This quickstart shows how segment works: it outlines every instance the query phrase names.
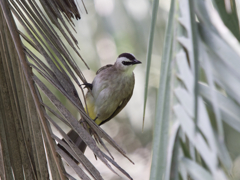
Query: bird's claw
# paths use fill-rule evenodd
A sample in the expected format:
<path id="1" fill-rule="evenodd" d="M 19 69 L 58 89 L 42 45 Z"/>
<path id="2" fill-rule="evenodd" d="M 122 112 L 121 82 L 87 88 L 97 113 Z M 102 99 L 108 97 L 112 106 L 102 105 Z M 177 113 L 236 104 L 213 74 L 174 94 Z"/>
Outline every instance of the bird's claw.
<path id="1" fill-rule="evenodd" d="M 92 90 L 92 86 L 93 87 L 91 83 L 82 83 L 84 84 L 80 84 L 86 86 L 83 88 L 88 88 Z"/>

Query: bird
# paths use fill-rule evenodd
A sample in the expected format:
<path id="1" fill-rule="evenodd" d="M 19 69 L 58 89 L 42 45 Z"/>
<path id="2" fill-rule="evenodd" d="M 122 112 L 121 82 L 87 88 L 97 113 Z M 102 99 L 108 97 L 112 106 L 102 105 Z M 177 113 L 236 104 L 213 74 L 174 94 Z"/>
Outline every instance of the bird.
<path id="1" fill-rule="evenodd" d="M 109 64 L 102 67 L 98 70 L 94 79 L 92 83 L 84 83 L 85 86 L 88 90 L 85 96 L 86 100 L 86 105 L 85 109 L 91 119 L 93 119 L 97 125 L 101 126 L 112 119 L 124 108 L 131 98 L 133 93 L 135 83 L 135 79 L 133 71 L 137 64 L 141 64 L 141 61 L 137 60 L 133 54 L 129 53 L 122 53 L 117 57 L 116 61 L 113 65 Z M 74 143 L 78 146 L 80 150 L 84 153 L 86 148 L 86 144 L 82 141 L 78 134 L 73 130 L 72 130 L 67 134 Z"/>

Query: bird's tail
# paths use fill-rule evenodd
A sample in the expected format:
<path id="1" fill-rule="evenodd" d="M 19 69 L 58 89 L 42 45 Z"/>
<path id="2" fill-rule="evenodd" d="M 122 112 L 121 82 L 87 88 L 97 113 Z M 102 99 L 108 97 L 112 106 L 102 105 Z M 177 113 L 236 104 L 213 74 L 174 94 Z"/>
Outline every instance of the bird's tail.
<path id="1" fill-rule="evenodd" d="M 75 146 L 76 144 L 80 150 L 84 153 L 86 149 L 87 145 L 85 143 L 74 130 L 72 130 L 67 133 L 67 134 L 71 140 L 72 140 L 74 144 L 75 142 Z M 87 105 L 88 109 L 87 111 L 85 107 L 85 111 L 88 113 L 89 117 L 93 119 L 96 118 L 96 115 L 94 111 L 94 104 L 90 101 L 88 99 L 87 97 Z M 67 154 L 77 163 L 79 162 L 64 148 L 64 147 L 59 144 L 58 145 L 59 149 L 60 148 Z M 96 121 L 94 122 L 98 124 L 99 126 L 100 122 Z M 67 143 L 63 138 L 63 140 L 67 145 Z M 78 121 L 81 122 L 81 121 L 82 120 Z"/>
<path id="2" fill-rule="evenodd" d="M 67 134 L 68 136 L 77 147 L 78 145 L 78 147 L 82 152 L 83 153 L 85 152 L 87 145 L 85 143 L 77 133 L 73 130 L 69 131 Z M 78 164 L 80 163 L 60 144 L 58 144 L 59 149 L 60 148 L 67 154 Z M 63 139 L 62 138 L 63 142 L 65 142 L 67 145 L 67 142 Z"/>
<path id="3" fill-rule="evenodd" d="M 70 139 L 74 142 L 76 146 L 78 146 L 79 149 L 84 153 L 86 149 L 87 145 L 85 143 L 77 133 L 73 130 L 72 130 L 66 135 L 68 135 Z"/>

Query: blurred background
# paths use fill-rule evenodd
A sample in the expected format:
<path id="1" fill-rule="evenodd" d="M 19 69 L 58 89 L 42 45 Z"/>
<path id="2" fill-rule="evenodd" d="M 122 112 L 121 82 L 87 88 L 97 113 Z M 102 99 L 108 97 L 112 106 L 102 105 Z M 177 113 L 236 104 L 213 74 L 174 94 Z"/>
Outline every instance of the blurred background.
<path id="1" fill-rule="evenodd" d="M 81 1 L 77 0 L 81 13 L 81 19 L 75 22 L 77 34 L 74 32 L 79 44 L 81 55 L 87 63 L 91 70 L 88 70 L 81 60 L 76 56 L 76 62 L 79 66 L 88 82 L 92 82 L 96 72 L 99 68 L 105 65 L 114 63 L 119 54 L 126 52 L 132 53 L 143 63 L 134 69 L 135 77 L 135 87 L 133 95 L 130 101 L 124 109 L 112 120 L 101 127 L 126 151 L 128 156 L 135 164 L 133 164 L 125 158 L 114 149 L 106 143 L 107 146 L 118 164 L 128 172 L 133 179 L 138 180 L 150 179 L 149 178 L 151 164 L 152 134 L 155 111 L 155 103 L 157 90 L 159 82 L 160 66 L 165 27 L 168 14 L 169 4 L 169 0 L 160 1 L 154 39 L 154 46 L 153 50 L 149 89 L 144 129 L 142 133 L 143 110 L 146 57 L 151 20 L 152 1 L 146 0 L 125 0 L 121 1 L 107 0 L 84 1 L 88 14 L 85 11 Z M 112 180 L 128 179 L 117 170 L 118 176 L 108 169 L 105 165 L 95 158 L 94 154 L 87 148 L 85 154 L 98 169 L 105 180 Z M 78 179 L 73 170 L 68 168 L 69 173 Z M 71 108 L 70 102 L 68 108 L 74 113 L 75 110 Z M 70 130 L 66 127 L 64 127 L 67 133 Z M 78 114 L 75 114 L 78 119 L 80 118 Z"/>

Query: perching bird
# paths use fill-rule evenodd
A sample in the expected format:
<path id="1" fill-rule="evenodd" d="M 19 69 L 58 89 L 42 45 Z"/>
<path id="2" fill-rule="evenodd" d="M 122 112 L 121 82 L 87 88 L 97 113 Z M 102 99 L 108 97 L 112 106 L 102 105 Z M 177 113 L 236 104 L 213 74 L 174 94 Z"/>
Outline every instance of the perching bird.
<path id="1" fill-rule="evenodd" d="M 134 87 L 135 81 L 134 75 L 133 71 L 136 65 L 142 63 L 137 60 L 133 54 L 127 53 L 121 53 L 118 57 L 114 65 L 107 65 L 101 68 L 97 71 L 96 76 L 91 84 L 85 84 L 86 87 L 88 87 L 88 91 L 86 97 L 87 110 L 91 119 L 95 120 L 96 124 L 101 125 L 112 119 L 114 117 L 124 108 L 130 99 L 132 95 Z M 84 152 L 86 148 L 86 145 L 81 139 L 75 131 L 71 130 L 68 135 L 75 144 L 79 147 L 82 152 Z"/>

